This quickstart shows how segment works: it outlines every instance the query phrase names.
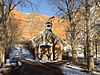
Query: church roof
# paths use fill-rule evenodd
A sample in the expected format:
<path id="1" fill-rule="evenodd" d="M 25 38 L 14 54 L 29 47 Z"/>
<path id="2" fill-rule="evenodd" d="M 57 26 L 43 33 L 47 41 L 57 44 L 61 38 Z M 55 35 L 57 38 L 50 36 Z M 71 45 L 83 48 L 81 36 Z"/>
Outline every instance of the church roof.
<path id="1" fill-rule="evenodd" d="M 33 38 L 32 39 L 33 44 L 39 40 L 39 39 L 45 35 L 49 35 L 48 34 L 54 38 L 58 41 L 60 41 L 64 46 L 64 44 L 63 40 L 56 35 L 52 32 L 52 23 L 48 22 L 47 21 L 47 25 L 45 31 L 44 31 L 40 34 L 37 36 Z M 41 43 L 43 44 L 47 44 L 47 45 L 51 44 L 47 39 L 43 39 L 45 40 Z M 48 26 L 49 25 L 51 26 Z"/>

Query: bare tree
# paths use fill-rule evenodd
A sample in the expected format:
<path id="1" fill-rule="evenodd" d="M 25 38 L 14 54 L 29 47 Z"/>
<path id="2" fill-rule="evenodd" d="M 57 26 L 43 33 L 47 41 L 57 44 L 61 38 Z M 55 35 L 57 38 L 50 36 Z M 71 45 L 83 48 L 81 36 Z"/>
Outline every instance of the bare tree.
<path id="1" fill-rule="evenodd" d="M 85 12 L 85 17 L 84 15 L 85 19 L 85 24 L 86 36 L 85 34 L 86 38 L 86 44 L 87 58 L 87 63 L 88 67 L 87 65 L 89 71 L 95 70 L 94 69 L 94 64 L 93 51 L 93 27 L 95 27 L 95 24 L 94 26 L 92 21 L 95 21 L 95 19 L 93 19 L 93 14 L 95 13 L 95 9 L 96 9 L 93 5 L 93 7 L 91 6 L 95 3 L 96 5 L 98 2 L 98 0 L 80 0 L 80 1 L 82 4 L 84 8 Z M 92 18 L 91 16 L 92 14 Z M 100 15 L 99 14 L 99 16 L 100 16 Z"/>
<path id="2" fill-rule="evenodd" d="M 0 39 L 1 43 L 0 41 L 1 45 L 0 45 L 3 49 L 1 51 L 1 56 L 2 58 L 0 62 L 2 67 L 2 63 L 3 65 L 5 61 L 5 54 L 7 51 L 8 49 L 9 51 L 9 45 L 11 45 L 12 41 L 11 43 L 12 39 L 10 39 L 8 41 L 8 37 L 10 37 L 12 38 L 12 34 L 11 36 L 9 36 L 9 28 L 8 27 L 10 18 L 10 14 L 13 9 L 19 4 L 23 6 L 24 5 L 26 4 L 24 3 L 28 3 L 32 6 L 34 6 L 34 4 L 30 1 L 32 0 L 0 0 L 0 23 L 1 27 L 0 25 L 1 36 L 0 34 L 1 40 Z"/>
<path id="3" fill-rule="evenodd" d="M 69 30 L 67 31 L 65 30 L 67 34 L 65 35 L 69 34 L 67 33 L 69 32 L 71 44 L 72 52 L 72 57 L 73 63 L 77 63 L 78 59 L 77 61 L 77 50 L 75 48 L 76 44 L 77 36 L 80 32 L 81 30 L 81 26 L 79 26 L 80 24 L 79 23 L 82 17 L 82 15 L 81 11 L 79 12 L 81 5 L 80 7 L 80 2 L 77 0 L 55 0 L 50 2 L 54 3 L 59 10 L 58 14 L 60 12 L 64 19 L 67 18 L 65 19 L 69 21 Z"/>

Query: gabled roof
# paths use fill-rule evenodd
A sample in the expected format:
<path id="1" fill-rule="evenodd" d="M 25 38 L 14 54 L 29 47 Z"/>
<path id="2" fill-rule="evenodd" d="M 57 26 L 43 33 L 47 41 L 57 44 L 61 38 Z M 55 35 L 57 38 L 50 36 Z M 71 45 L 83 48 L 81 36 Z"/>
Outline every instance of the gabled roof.
<path id="1" fill-rule="evenodd" d="M 60 41 L 64 46 L 64 44 L 63 40 L 53 33 L 47 30 L 46 30 L 39 35 L 33 38 L 32 39 L 33 44 L 37 41 L 42 37 L 47 34 L 49 34 L 50 35 L 58 41 Z"/>

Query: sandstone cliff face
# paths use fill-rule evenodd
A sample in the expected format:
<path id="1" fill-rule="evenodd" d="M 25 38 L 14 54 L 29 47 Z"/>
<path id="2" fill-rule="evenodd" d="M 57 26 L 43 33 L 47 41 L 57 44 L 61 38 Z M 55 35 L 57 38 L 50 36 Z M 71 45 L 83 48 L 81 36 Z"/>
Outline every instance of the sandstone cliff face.
<path id="1" fill-rule="evenodd" d="M 32 13 L 34 14 L 29 14 L 21 12 L 20 13 L 16 7 L 12 12 L 11 16 L 12 16 L 11 20 L 13 25 L 17 25 L 15 26 L 16 30 L 15 28 L 14 33 L 15 37 L 17 37 L 17 41 L 22 41 L 29 40 L 41 33 L 45 28 L 45 24 L 48 20 L 48 19 L 51 17 L 40 14 L 36 14 Z M 52 29 L 53 33 L 57 34 L 56 35 L 64 40 L 66 40 L 65 29 L 66 28 L 68 27 L 68 23 L 69 22 L 60 20 L 60 18 L 56 16 L 52 19 L 53 26 Z"/>

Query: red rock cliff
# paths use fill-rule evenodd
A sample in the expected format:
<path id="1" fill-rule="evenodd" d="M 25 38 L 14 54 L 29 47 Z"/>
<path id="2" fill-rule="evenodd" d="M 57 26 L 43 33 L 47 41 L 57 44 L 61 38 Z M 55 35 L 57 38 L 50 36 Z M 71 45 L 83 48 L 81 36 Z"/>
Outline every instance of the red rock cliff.
<path id="1" fill-rule="evenodd" d="M 15 34 L 17 38 L 18 36 L 18 41 L 21 41 L 28 40 L 34 37 L 34 36 L 38 36 L 36 35 L 40 34 L 40 32 L 44 30 L 45 26 L 45 24 L 48 20 L 50 17 L 45 15 L 39 14 L 33 14 L 35 13 L 29 14 L 21 12 L 20 13 L 16 7 L 12 12 L 11 16 L 12 14 L 12 24 L 15 25 L 16 25 L 16 29 L 14 34 Z M 65 29 L 66 28 L 68 27 L 68 22 L 66 21 L 62 21 L 59 17 L 55 16 L 52 20 L 53 26 L 52 30 L 53 32 L 54 33 L 59 37 L 63 39 L 64 40 L 66 40 Z"/>

